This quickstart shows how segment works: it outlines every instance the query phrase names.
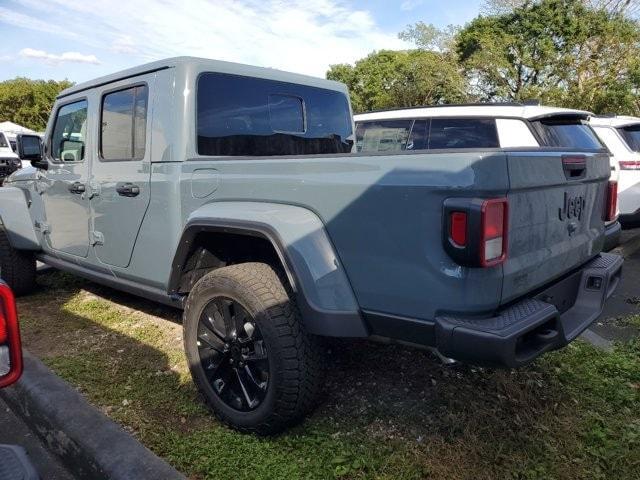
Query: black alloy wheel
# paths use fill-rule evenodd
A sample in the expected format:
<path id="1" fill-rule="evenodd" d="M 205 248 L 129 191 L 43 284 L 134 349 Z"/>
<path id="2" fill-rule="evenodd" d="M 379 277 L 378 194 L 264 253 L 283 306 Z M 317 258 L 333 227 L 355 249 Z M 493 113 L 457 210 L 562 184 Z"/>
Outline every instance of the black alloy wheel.
<path id="1" fill-rule="evenodd" d="M 254 410 L 264 401 L 269 384 L 269 361 L 266 347 L 259 328 L 255 321 L 243 306 L 231 299 L 224 297 L 218 297 L 209 302 L 203 310 L 199 320 L 197 338 L 198 348 L 201 364 L 211 385 L 216 393 L 225 404 L 236 410 L 244 412 Z"/>

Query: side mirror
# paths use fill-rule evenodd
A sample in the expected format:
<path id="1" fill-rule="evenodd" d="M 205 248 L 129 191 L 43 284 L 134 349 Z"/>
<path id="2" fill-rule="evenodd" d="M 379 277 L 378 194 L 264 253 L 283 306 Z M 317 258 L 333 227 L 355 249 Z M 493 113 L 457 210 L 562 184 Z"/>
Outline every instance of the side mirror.
<path id="1" fill-rule="evenodd" d="M 14 297 L 12 291 L 5 283 L 0 280 L 0 388 L 8 386 L 16 382 L 20 377 L 22 373 L 23 365 L 22 351 L 19 331 L 17 314 Z"/>
<path id="2" fill-rule="evenodd" d="M 16 139 L 17 147 L 17 153 L 21 160 L 29 160 L 34 167 L 40 169 L 48 170 L 48 162 L 44 159 L 42 151 L 42 143 L 40 137 L 36 135 L 24 134 L 18 134 Z"/>

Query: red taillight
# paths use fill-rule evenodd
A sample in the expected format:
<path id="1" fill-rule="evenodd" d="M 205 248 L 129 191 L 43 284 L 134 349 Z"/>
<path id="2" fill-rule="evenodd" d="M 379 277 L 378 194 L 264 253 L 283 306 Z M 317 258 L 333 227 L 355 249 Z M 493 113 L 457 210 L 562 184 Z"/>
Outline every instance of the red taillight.
<path id="1" fill-rule="evenodd" d="M 6 320 L 4 316 L 3 312 L 0 311 L 0 345 L 4 345 L 6 343 L 7 339 L 7 333 Z"/>
<path id="2" fill-rule="evenodd" d="M 22 354 L 17 315 L 13 293 L 6 284 L 0 283 L 0 348 L 8 350 L 9 371 L 0 373 L 0 388 L 10 385 L 19 379 L 22 372 Z M 6 365 L 0 364 L 0 369 Z"/>
<path id="3" fill-rule="evenodd" d="M 640 170 L 640 161 L 619 161 L 619 165 L 621 170 Z"/>
<path id="4" fill-rule="evenodd" d="M 452 212 L 450 222 L 450 230 L 449 234 L 452 241 L 456 246 L 461 247 L 466 246 L 467 240 L 467 214 L 463 212 Z"/>
<path id="5" fill-rule="evenodd" d="M 605 218 L 604 220 L 608 222 L 616 219 L 617 213 L 618 186 L 616 181 L 609 181 L 607 188 L 607 194 L 605 210 Z"/>
<path id="6" fill-rule="evenodd" d="M 507 231 L 508 205 L 506 197 L 499 199 L 492 199 L 484 201 L 481 208 L 481 226 L 480 257 L 480 263 L 482 267 L 488 267 L 496 265 L 504 261 L 506 257 L 507 249 Z"/>

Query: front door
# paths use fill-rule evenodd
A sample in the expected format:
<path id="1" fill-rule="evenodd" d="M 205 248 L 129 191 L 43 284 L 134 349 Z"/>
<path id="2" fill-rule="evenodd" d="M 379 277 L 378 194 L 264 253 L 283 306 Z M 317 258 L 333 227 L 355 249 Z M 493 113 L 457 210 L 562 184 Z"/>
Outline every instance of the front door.
<path id="1" fill-rule="evenodd" d="M 87 196 L 88 166 L 87 152 L 92 148 L 88 125 L 88 99 L 80 98 L 69 102 L 58 107 L 51 137 L 48 141 L 45 153 L 48 157 L 49 167 L 37 181 L 37 188 L 42 197 L 44 207 L 45 219 L 41 226 L 49 247 L 56 251 L 80 257 L 87 257 L 89 245 L 89 224 L 90 218 L 89 201 Z"/>
<path id="2" fill-rule="evenodd" d="M 99 151 L 91 171 L 93 229 L 90 235 L 97 257 L 102 263 L 119 267 L 127 267 L 130 262 L 138 232 L 150 201 L 150 143 L 150 101 L 155 73 L 120 82 L 117 86 L 112 84 L 101 93 L 100 106 Z"/>

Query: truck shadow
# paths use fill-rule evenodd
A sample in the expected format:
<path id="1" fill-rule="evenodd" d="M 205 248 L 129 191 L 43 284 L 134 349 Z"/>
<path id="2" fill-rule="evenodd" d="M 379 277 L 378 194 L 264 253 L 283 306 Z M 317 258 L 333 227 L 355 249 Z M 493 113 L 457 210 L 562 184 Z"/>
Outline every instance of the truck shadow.
<path id="1" fill-rule="evenodd" d="M 481 463 L 502 462 L 509 451 L 524 448 L 545 432 L 552 418 L 566 414 L 568 399 L 545 372 L 534 367 L 517 371 L 494 371 L 462 366 L 445 367 L 428 352 L 401 346 L 376 344 L 365 341 L 330 340 L 326 343 L 330 359 L 323 402 L 311 418 L 292 431 L 299 436 L 320 428 L 330 436 L 356 432 L 384 441 L 400 440 L 413 442 L 418 448 L 423 443 L 437 446 L 456 445 L 461 449 L 456 455 L 471 455 L 468 461 Z M 186 436 L 204 428 L 218 428 L 218 424 L 204 407 L 191 382 L 182 351 L 180 311 L 51 270 L 39 275 L 40 292 L 19 302 L 26 348 L 41 358 L 65 379 L 77 387 L 95 404 L 161 455 L 166 454 L 155 435 L 155 430 L 170 428 Z M 124 334 L 120 322 L 133 323 Z M 138 317 L 144 323 L 138 331 L 135 326 Z M 85 301 L 85 308 L 78 308 L 77 301 Z M 114 307 L 104 307 L 106 300 Z"/>

